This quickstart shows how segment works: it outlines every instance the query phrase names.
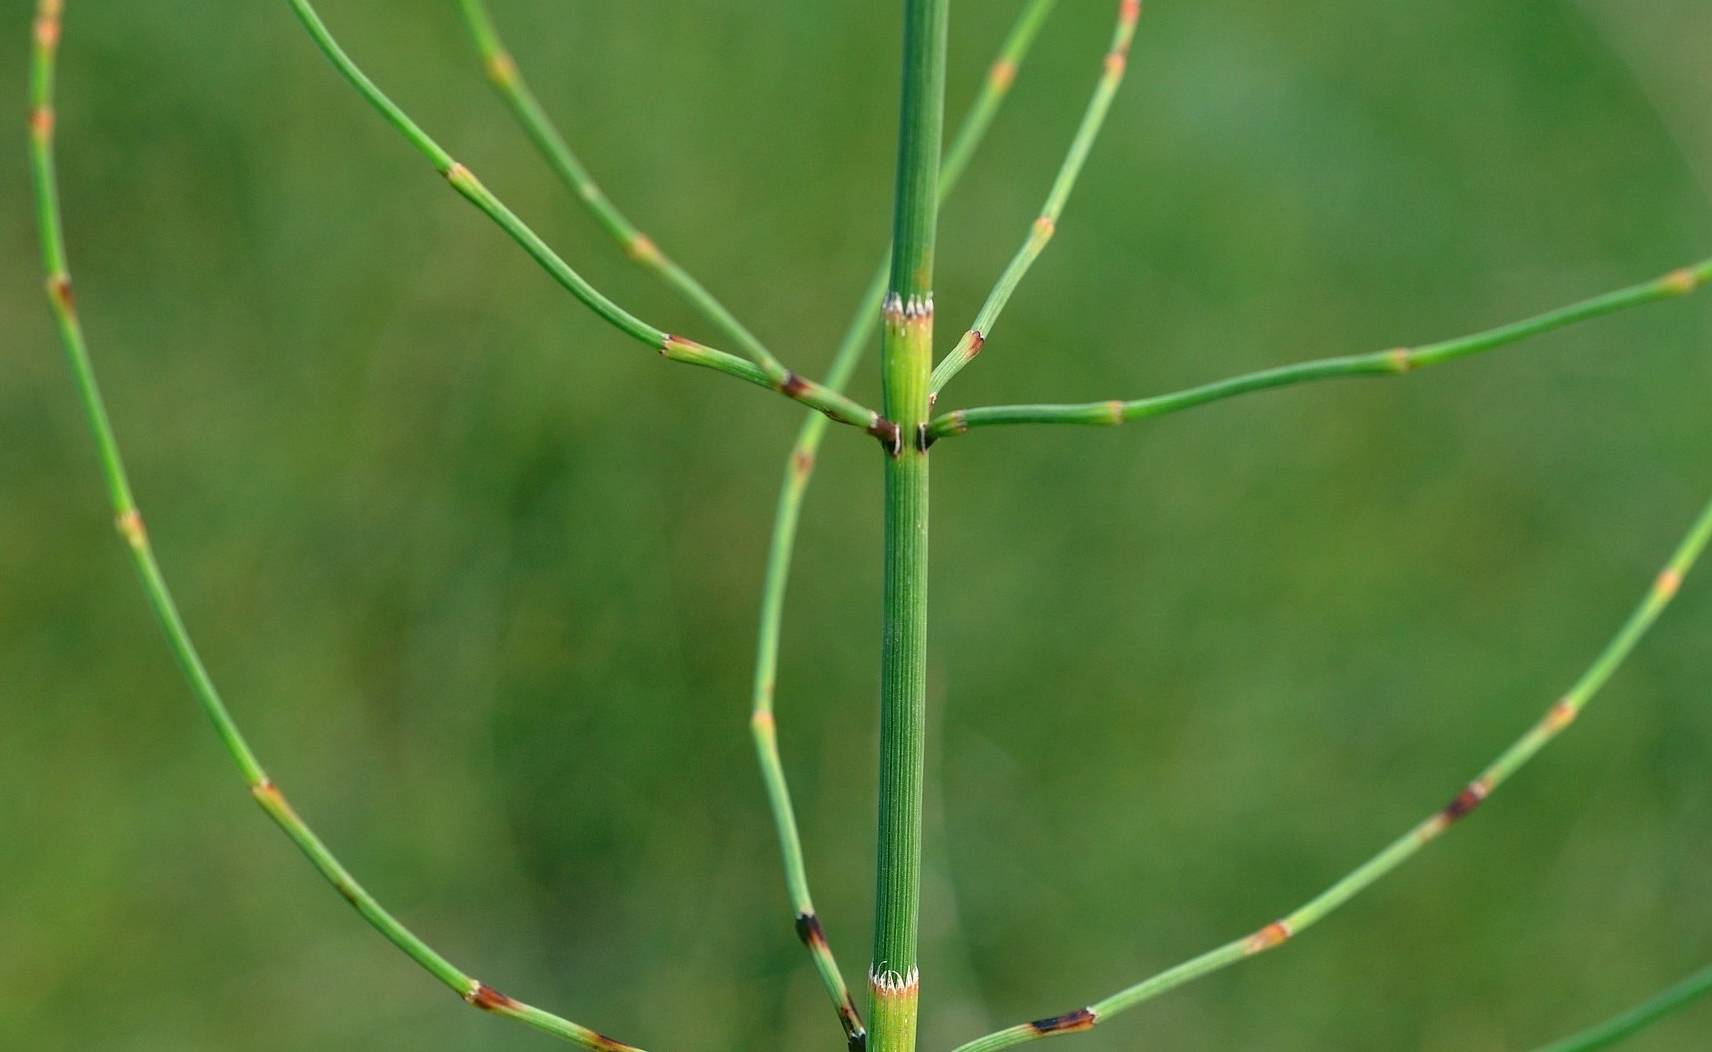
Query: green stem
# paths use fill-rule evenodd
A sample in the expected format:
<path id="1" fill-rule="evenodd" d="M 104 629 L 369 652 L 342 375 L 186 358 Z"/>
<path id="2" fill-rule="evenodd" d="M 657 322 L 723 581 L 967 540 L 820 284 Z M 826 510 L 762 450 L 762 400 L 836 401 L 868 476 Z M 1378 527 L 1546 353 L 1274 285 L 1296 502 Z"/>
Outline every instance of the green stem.
<path id="1" fill-rule="evenodd" d="M 1131 401 L 1118 400 L 1078 404 L 1011 405 L 960 409 L 933 419 L 929 429 L 930 441 L 959 434 L 975 428 L 1030 423 L 1112 426 L 1139 419 L 1160 416 L 1256 391 L 1332 379 L 1397 375 L 1495 349 L 1541 334 L 1645 304 L 1685 296 L 1712 280 L 1711 259 L 1673 271 L 1655 280 L 1620 289 L 1526 319 L 1473 334 L 1413 348 L 1404 347 L 1355 355 L 1319 359 L 1250 373 L 1167 394 Z"/>
<path id="2" fill-rule="evenodd" d="M 340 46 L 308 0 L 288 1 L 317 46 L 352 86 L 444 176 L 450 185 L 512 237 L 549 275 L 610 325 L 656 350 L 668 360 L 703 366 L 781 393 L 823 413 L 838 422 L 858 427 L 889 441 L 893 429 L 877 413 L 848 398 L 772 362 L 751 363 L 742 357 L 667 333 L 629 313 L 598 290 L 569 265 L 465 166 L 460 164 L 369 79 Z"/>
<path id="3" fill-rule="evenodd" d="M 851 1049 L 866 1047 L 866 1032 L 813 904 L 799 831 L 778 746 L 774 709 L 784 598 L 801 510 L 828 420 L 813 412 L 806 417 L 787 460 L 777 504 L 762 593 L 752 697 L 751 730 L 780 845 L 787 886 L 800 938 L 804 941 L 841 1022 Z M 944 201 L 965 169 L 1014 81 L 1016 71 L 1057 0 L 1030 0 L 1012 27 L 975 100 L 946 151 L 939 179 L 939 198 Z M 884 295 L 888 273 L 889 258 L 880 262 L 836 351 L 825 381 L 829 387 L 840 390 L 850 377 L 873 335 L 879 318 L 873 307 Z"/>
<path id="4" fill-rule="evenodd" d="M 1712 503 L 1706 505 L 1630 617 L 1571 688 L 1548 708 L 1545 715 L 1445 805 L 1296 910 L 1254 932 L 1202 954 L 1075 1012 L 1006 1029 L 959 1046 L 954 1052 L 990 1052 L 1045 1037 L 1082 1031 L 1188 982 L 1275 947 L 1313 925 L 1397 867 L 1469 813 L 1572 723 L 1621 665 L 1677 593 L 1686 574 L 1712 539 Z"/>
<path id="5" fill-rule="evenodd" d="M 1625 1012 L 1591 1028 L 1561 1039 L 1541 1048 L 1536 1052 L 1583 1052 L 1610 1047 L 1632 1036 L 1712 991 L 1712 966 L 1708 966 Z"/>
<path id="6" fill-rule="evenodd" d="M 990 292 L 972 324 L 953 349 L 933 370 L 930 387 L 932 397 L 936 399 L 949 381 L 979 354 L 1010 298 L 1054 234 L 1057 223 L 1106 118 L 1121 83 L 1141 9 L 1140 0 L 1121 0 L 1113 35 L 1107 51 L 1102 74 L 1044 204 L 1027 237 Z"/>
<path id="7" fill-rule="evenodd" d="M 897 423 L 898 435 L 885 462 L 885 536 L 876 912 L 870 980 L 874 1045 L 877 1052 L 914 1052 L 919 994 L 918 960 L 926 671 L 929 473 L 924 429 L 928 414 L 933 324 L 933 268 L 937 221 L 949 0 L 905 0 L 903 74 L 891 272 L 883 308 L 882 381 L 885 415 Z"/>
<path id="8" fill-rule="evenodd" d="M 34 27 L 29 128 L 37 213 L 49 301 L 95 443 L 118 530 L 127 547 L 146 596 L 190 688 L 259 805 L 341 895 L 372 926 L 410 958 L 472 1006 L 522 1022 L 584 1048 L 613 1052 L 635 1049 L 568 1020 L 507 997 L 461 971 L 391 915 L 355 879 L 295 811 L 264 770 L 233 719 L 199 655 L 153 552 L 100 390 L 74 303 L 60 211 L 53 150 L 55 61 L 61 32 L 62 0 L 39 0 Z"/>
<path id="9" fill-rule="evenodd" d="M 768 377 L 780 378 L 788 371 L 752 332 L 711 292 L 664 252 L 613 204 L 572 150 L 523 77 L 511 52 L 500 38 L 484 0 L 459 0 L 462 13 L 490 81 L 524 130 L 564 183 L 588 208 L 602 228 L 617 241 L 632 260 L 655 275 L 728 336 Z"/>

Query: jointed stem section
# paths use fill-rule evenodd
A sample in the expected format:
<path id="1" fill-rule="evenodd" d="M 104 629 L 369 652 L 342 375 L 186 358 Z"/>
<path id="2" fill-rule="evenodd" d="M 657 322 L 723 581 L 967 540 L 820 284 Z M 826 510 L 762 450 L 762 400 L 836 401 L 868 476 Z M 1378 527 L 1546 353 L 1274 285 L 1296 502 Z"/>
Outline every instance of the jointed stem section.
<path id="1" fill-rule="evenodd" d="M 294 810 L 263 768 L 234 721 L 200 657 L 153 552 L 99 387 L 75 307 L 62 225 L 53 151 L 55 62 L 61 33 L 62 0 L 40 0 L 33 28 L 29 139 L 48 298 L 97 450 L 120 536 L 126 545 L 148 601 L 195 698 L 211 722 L 256 801 L 329 882 L 367 922 L 424 969 L 474 1007 L 517 1020 L 582 1047 L 603 1052 L 635 1052 L 639 1050 L 560 1017 L 515 1000 L 463 973 L 384 909 L 344 867 Z"/>
<path id="2" fill-rule="evenodd" d="M 919 991 L 917 958 L 921 873 L 922 799 L 925 739 L 928 537 L 928 458 L 925 438 L 933 326 L 933 265 L 937 223 L 949 0 L 906 0 L 904 10 L 903 77 L 891 271 L 883 310 L 882 381 L 886 417 L 898 423 L 899 439 L 885 463 L 885 535 L 876 913 L 870 980 L 874 1045 L 877 1052 L 914 1052 Z"/>
<path id="3" fill-rule="evenodd" d="M 1116 400 L 1090 403 L 992 406 L 961 409 L 934 418 L 928 430 L 929 441 L 964 433 L 975 428 L 1019 424 L 1068 424 L 1110 426 L 1168 414 L 1256 391 L 1318 381 L 1369 376 L 1394 376 L 1487 351 L 1578 323 L 1642 305 L 1686 296 L 1712 281 L 1711 259 L 1672 271 L 1659 278 L 1596 296 L 1537 316 L 1465 336 L 1411 348 L 1403 347 L 1361 354 L 1324 358 L 1250 373 L 1162 395 L 1130 401 Z"/>
<path id="4" fill-rule="evenodd" d="M 763 587 L 753 684 L 751 730 L 781 848 L 787 886 L 800 938 L 805 942 L 846 1034 L 851 1049 L 866 1046 L 866 1033 L 813 904 L 794 810 L 780 755 L 774 709 L 784 597 L 801 509 L 828 420 L 813 412 L 806 417 L 787 460 L 777 504 Z M 1019 66 L 1057 0 L 1030 0 L 1014 23 L 977 96 L 946 151 L 939 178 L 939 199 L 944 200 L 964 171 L 1016 77 Z M 847 382 L 873 336 L 879 317 L 872 307 L 884 296 L 890 252 L 880 262 L 834 355 L 824 383 L 837 391 Z"/>
<path id="5" fill-rule="evenodd" d="M 1109 111 L 1122 81 L 1141 10 L 1141 0 L 1121 0 L 1113 35 L 1104 60 L 1103 72 L 1046 200 L 1026 239 L 994 286 L 972 324 L 953 349 L 933 369 L 930 395 L 935 399 L 950 380 L 979 354 L 1009 299 L 1055 233 L 1058 221 Z"/>
<path id="6" fill-rule="evenodd" d="M 954 1052 L 991 1052 L 1040 1038 L 1089 1027 L 1195 979 L 1275 947 L 1313 925 L 1397 867 L 1468 814 L 1576 719 L 1585 707 L 1622 664 L 1676 594 L 1688 572 L 1712 539 L 1712 504 L 1706 504 L 1664 568 L 1621 628 L 1571 688 L 1548 708 L 1540 720 L 1492 762 L 1446 804 L 1308 902 L 1254 932 L 1173 967 L 1072 1014 L 1086 1023 L 1071 1029 L 1054 1025 L 1069 1016 L 1016 1026 L 962 1045 Z"/>
<path id="7" fill-rule="evenodd" d="M 707 367 L 783 394 L 821 412 L 836 421 L 863 429 L 885 439 L 892 430 L 878 414 L 849 398 L 798 375 L 769 358 L 754 362 L 668 333 L 636 317 L 609 299 L 579 274 L 463 165 L 456 161 L 365 75 L 337 42 L 309 0 L 287 0 L 316 44 L 345 79 L 446 178 L 449 184 L 513 238 L 551 277 L 608 323 L 671 360 Z"/>
<path id="8" fill-rule="evenodd" d="M 588 208 L 602 228 L 615 239 L 633 261 L 655 275 L 726 334 L 740 350 L 770 378 L 780 380 L 788 371 L 752 332 L 711 292 L 665 253 L 611 202 L 569 145 L 526 82 L 512 54 L 499 35 L 484 0 L 459 0 L 463 16 L 482 60 L 488 79 L 557 175 Z"/>

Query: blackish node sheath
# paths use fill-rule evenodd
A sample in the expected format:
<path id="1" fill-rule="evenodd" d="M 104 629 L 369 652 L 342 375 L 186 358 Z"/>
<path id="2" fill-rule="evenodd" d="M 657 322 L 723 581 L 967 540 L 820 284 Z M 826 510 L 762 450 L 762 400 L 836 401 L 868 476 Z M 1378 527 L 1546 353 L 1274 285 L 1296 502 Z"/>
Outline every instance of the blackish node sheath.
<path id="1" fill-rule="evenodd" d="M 468 995 L 467 999 L 471 1005 L 486 1011 L 496 1011 L 514 1007 L 515 1003 L 511 998 L 479 981 L 476 988 Z"/>
<path id="2" fill-rule="evenodd" d="M 1043 1036 L 1054 1034 L 1090 1030 L 1097 1022 L 1096 1014 L 1090 1008 L 1082 1008 L 1070 1013 L 1031 1022 L 1028 1026 L 1037 1034 Z"/>
<path id="3" fill-rule="evenodd" d="M 1485 789 L 1478 783 L 1474 783 L 1462 791 L 1442 810 L 1447 819 L 1454 822 L 1465 817 L 1481 804 L 1486 795 Z"/>
<path id="4" fill-rule="evenodd" d="M 793 371 L 787 373 L 780 385 L 780 390 L 788 396 L 795 398 L 806 392 L 809 388 L 809 382 Z"/>
<path id="5" fill-rule="evenodd" d="M 795 929 L 798 936 L 805 946 L 813 947 L 826 945 L 826 939 L 823 928 L 815 913 L 803 913 L 797 915 L 795 919 Z"/>

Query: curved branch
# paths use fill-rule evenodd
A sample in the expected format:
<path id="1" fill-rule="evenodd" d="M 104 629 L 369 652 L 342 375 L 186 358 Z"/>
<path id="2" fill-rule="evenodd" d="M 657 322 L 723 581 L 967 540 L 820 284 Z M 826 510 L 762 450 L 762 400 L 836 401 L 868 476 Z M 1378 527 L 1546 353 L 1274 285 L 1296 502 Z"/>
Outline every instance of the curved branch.
<path id="1" fill-rule="evenodd" d="M 509 997 L 464 973 L 389 913 L 340 862 L 296 812 L 264 770 L 233 719 L 201 659 L 152 550 L 98 384 L 74 304 L 61 218 L 53 152 L 55 58 L 61 33 L 62 0 L 40 0 L 34 26 L 29 127 L 37 212 L 49 301 L 95 443 L 115 515 L 116 526 L 127 547 L 149 603 L 192 692 L 216 730 L 256 802 L 318 870 L 371 926 L 471 1006 L 521 1022 L 595 1052 L 636 1052 L 640 1050 L 561 1017 Z"/>
<path id="2" fill-rule="evenodd" d="M 1403 863 L 1478 806 L 1571 723 L 1622 664 L 1677 593 L 1684 578 L 1712 538 L 1712 503 L 1706 505 L 1631 616 L 1572 687 L 1546 710 L 1545 715 L 1445 805 L 1293 912 L 1247 935 L 1177 965 L 1095 1003 L 1067 1014 L 1008 1028 L 959 1046 L 954 1052 L 991 1052 L 1038 1039 L 1087 1030 L 1115 1015 L 1198 978 L 1278 946 L 1313 925 Z"/>

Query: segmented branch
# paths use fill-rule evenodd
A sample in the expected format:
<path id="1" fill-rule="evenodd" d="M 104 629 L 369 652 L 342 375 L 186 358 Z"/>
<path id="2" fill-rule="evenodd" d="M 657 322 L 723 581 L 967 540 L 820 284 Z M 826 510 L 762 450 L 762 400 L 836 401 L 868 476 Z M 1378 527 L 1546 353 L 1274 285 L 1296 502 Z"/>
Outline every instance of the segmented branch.
<path id="1" fill-rule="evenodd" d="M 1482 804 L 1501 785 L 1570 725 L 1622 664 L 1678 592 L 1684 578 L 1712 538 L 1712 503 L 1706 505 L 1628 619 L 1581 676 L 1527 731 L 1439 809 L 1296 910 L 1244 936 L 1177 965 L 1069 1015 L 1008 1028 L 959 1046 L 954 1052 L 992 1052 L 1037 1039 L 1085 1029 L 1198 978 L 1274 948 L 1312 926 L 1397 867 Z"/>
<path id="2" fill-rule="evenodd" d="M 781 377 L 786 368 L 744 324 L 696 278 L 668 256 L 611 201 L 579 159 L 527 83 L 512 54 L 501 39 L 484 0 L 459 0 L 464 19 L 490 82 L 549 165 L 632 261 L 656 276 L 729 337 L 748 358 L 762 367 L 768 377 Z"/>
<path id="3" fill-rule="evenodd" d="M 1130 401 L 1116 400 L 1089 403 L 990 406 L 961 409 L 936 417 L 928 427 L 929 441 L 956 435 L 976 428 L 1020 424 L 1064 424 L 1114 426 L 1130 421 L 1161 416 L 1248 393 L 1317 381 L 1376 376 L 1394 376 L 1499 348 L 1577 323 L 1650 303 L 1683 297 L 1712 281 L 1711 259 L 1673 271 L 1655 280 L 1620 289 L 1523 320 L 1465 336 L 1411 348 L 1403 347 L 1361 354 L 1319 359 L 1250 373 L 1162 395 Z"/>
<path id="4" fill-rule="evenodd" d="M 635 1048 L 561 1017 L 516 1000 L 467 975 L 396 919 L 355 879 L 297 813 L 267 774 L 239 729 L 205 667 L 154 554 L 98 383 L 75 305 L 62 224 L 54 157 L 54 76 L 62 23 L 63 0 L 39 0 L 33 31 L 29 133 L 38 222 L 48 299 L 97 450 L 119 533 L 140 578 L 143 590 L 194 697 L 211 722 L 256 802 L 327 880 L 371 926 L 472 1007 L 521 1022 L 595 1052 L 641 1052 Z"/>
<path id="5" fill-rule="evenodd" d="M 669 360 L 703 366 L 783 394 L 821 412 L 836 421 L 868 431 L 885 441 L 897 430 L 871 409 L 789 370 L 774 361 L 751 362 L 739 356 L 670 334 L 636 317 L 604 295 L 577 272 L 472 173 L 420 127 L 359 68 L 339 44 L 308 0 L 287 0 L 312 38 L 336 69 L 456 190 L 517 242 L 551 277 L 609 324 L 654 349 Z"/>
<path id="6" fill-rule="evenodd" d="M 1110 110 L 1111 104 L 1122 82 L 1141 9 L 1141 0 L 1121 0 L 1111 41 L 1104 59 L 1102 74 L 1044 204 L 1027 237 L 990 292 L 973 322 L 953 349 L 934 368 L 930 382 L 931 397 L 935 400 L 948 382 L 980 353 L 1010 298 L 1055 233 L 1059 219 Z"/>

